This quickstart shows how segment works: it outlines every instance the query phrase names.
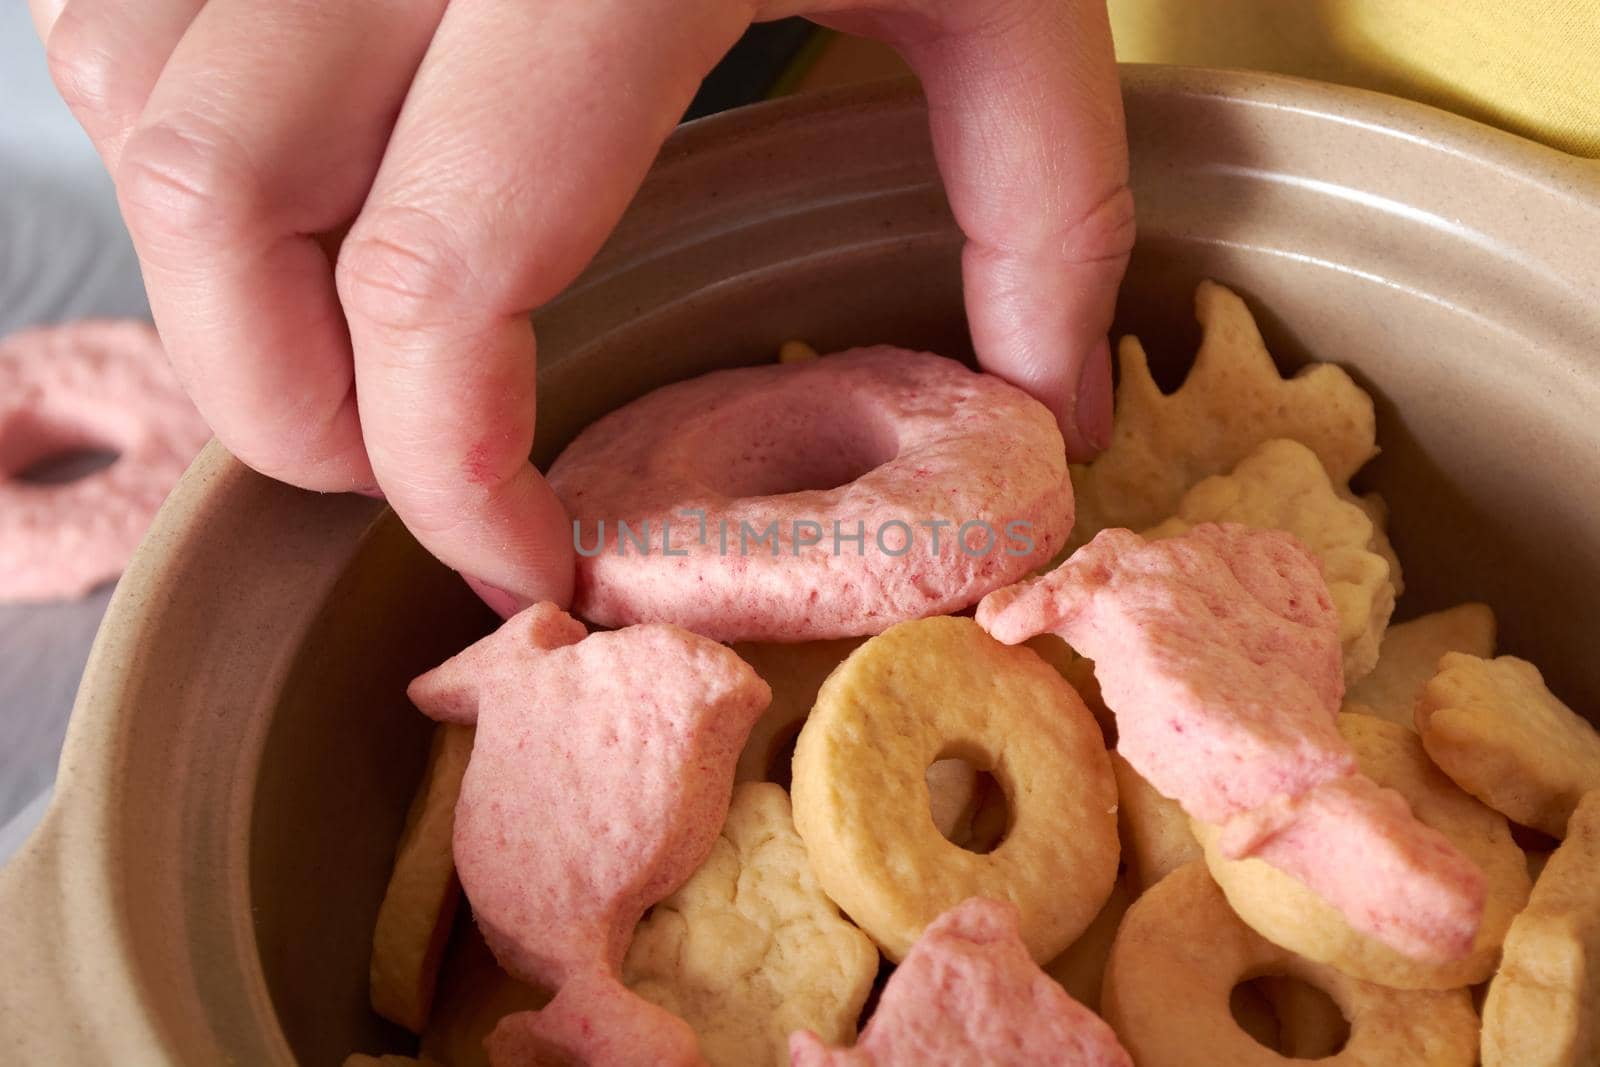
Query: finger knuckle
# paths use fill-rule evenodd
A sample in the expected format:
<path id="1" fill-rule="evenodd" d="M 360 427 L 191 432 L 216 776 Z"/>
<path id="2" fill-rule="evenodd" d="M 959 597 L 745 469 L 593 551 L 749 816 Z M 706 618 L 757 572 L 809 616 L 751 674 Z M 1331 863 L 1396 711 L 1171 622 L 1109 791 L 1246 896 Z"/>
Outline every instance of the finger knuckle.
<path id="1" fill-rule="evenodd" d="M 348 396 L 309 388 L 303 393 L 282 390 L 252 389 L 244 402 L 203 387 L 197 398 L 203 411 L 216 412 L 210 423 L 218 440 L 242 463 L 269 478 L 315 492 L 341 492 L 370 483 L 371 473 L 351 404 L 345 402 Z"/>
<path id="2" fill-rule="evenodd" d="M 1043 14 L 1054 14 L 1060 5 L 1058 0 L 988 0 L 984 3 L 974 4 L 964 0 L 942 0 L 936 3 L 928 3 L 924 0 L 911 0 L 898 6 L 922 14 L 932 15 L 925 32 L 937 38 L 965 37 L 980 40 L 1005 39 Z"/>
<path id="3" fill-rule="evenodd" d="M 487 495 L 464 486 L 417 478 L 413 471 L 403 475 L 380 470 L 378 476 L 391 506 L 405 517 L 406 524 L 416 536 L 426 539 L 447 538 L 455 531 L 476 520 Z"/>
<path id="4" fill-rule="evenodd" d="M 247 434 L 219 430 L 217 436 L 230 453 L 251 469 L 271 479 L 313 492 L 339 492 L 352 490 L 361 479 L 356 476 L 366 468 L 362 457 L 352 452 L 336 454 L 325 448 L 301 447 L 296 439 L 279 435 Z"/>
<path id="5" fill-rule="evenodd" d="M 46 45 L 46 59 L 49 72 L 60 94 L 74 114 L 88 124 L 108 112 L 117 93 L 121 65 L 116 61 L 101 22 L 86 15 L 81 5 L 68 4 L 51 30 Z"/>
<path id="6" fill-rule="evenodd" d="M 1043 11 L 1048 11 L 1055 5 L 1054 0 L 989 0 L 987 4 L 977 5 L 956 4 L 957 9 L 964 9 L 965 14 L 974 20 L 972 31 L 993 38 L 1007 37 L 1027 25 Z"/>
<path id="7" fill-rule="evenodd" d="M 185 244 L 235 238 L 262 216 L 265 201 L 247 156 L 222 127 L 193 115 L 180 115 L 135 131 L 123 150 L 115 180 L 126 219 L 136 238 L 151 242 L 175 242 Z"/>
<path id="8" fill-rule="evenodd" d="M 374 470 L 391 502 L 418 534 L 445 536 L 465 522 L 471 522 L 501 501 L 529 468 L 528 439 L 498 431 L 463 437 L 452 431 L 442 434 L 415 425 L 408 431 L 389 435 L 372 446 L 370 452 Z"/>
<path id="9" fill-rule="evenodd" d="M 1059 234 L 1061 253 L 1067 261 L 1075 263 L 1090 263 L 1125 259 L 1131 253 L 1136 235 L 1135 205 L 1131 190 L 1126 184 L 1119 184 L 1086 208 L 1069 216 Z"/>
<path id="10" fill-rule="evenodd" d="M 368 321 L 397 329 L 428 329 L 450 318 L 473 297 L 472 275 L 451 224 L 433 212 L 411 207 L 392 207 L 358 223 L 339 251 L 335 273 L 337 291 L 346 311 Z"/>

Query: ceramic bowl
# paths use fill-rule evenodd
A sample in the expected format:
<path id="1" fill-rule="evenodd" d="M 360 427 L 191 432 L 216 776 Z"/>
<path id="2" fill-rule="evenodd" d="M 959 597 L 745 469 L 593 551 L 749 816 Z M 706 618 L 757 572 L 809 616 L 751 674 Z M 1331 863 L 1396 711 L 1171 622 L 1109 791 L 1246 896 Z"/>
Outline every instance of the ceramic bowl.
<path id="1" fill-rule="evenodd" d="M 51 811 L 37 836 L 0 876 L 0 1046 L 10 1063 L 337 1064 L 348 1050 L 406 1049 L 406 1038 L 366 1010 L 369 933 L 430 726 L 403 698 L 404 683 L 493 624 L 454 576 L 427 558 L 378 503 L 298 492 L 254 475 L 213 445 L 177 489 L 117 592 L 82 685 Z M 1557 692 L 1578 708 L 1600 708 L 1600 502 L 1600 172 L 1593 166 L 1431 109 L 1361 92 L 1253 74 L 1134 67 L 1124 73 L 1140 234 L 1116 326 L 1144 337 L 1161 374 L 1175 382 L 1197 343 L 1191 292 L 1207 276 L 1245 295 L 1285 368 L 1315 357 L 1344 364 L 1377 399 L 1383 453 L 1359 479 L 1389 497 L 1411 614 L 1471 598 L 1496 607 L 1505 648 L 1540 662 Z M 923 104 L 912 88 L 894 85 L 786 100 L 692 124 L 673 136 L 623 225 L 579 283 L 536 317 L 541 337 L 539 463 L 594 417 L 660 384 L 719 367 L 768 360 L 782 340 L 803 337 L 824 350 L 881 341 L 967 356 L 955 229 L 932 163 Z"/>

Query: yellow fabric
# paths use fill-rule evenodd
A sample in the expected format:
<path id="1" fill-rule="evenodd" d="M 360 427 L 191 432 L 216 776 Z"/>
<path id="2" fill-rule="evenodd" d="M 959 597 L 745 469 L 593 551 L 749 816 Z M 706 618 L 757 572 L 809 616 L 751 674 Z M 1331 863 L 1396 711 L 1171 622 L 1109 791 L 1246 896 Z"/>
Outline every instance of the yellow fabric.
<path id="1" fill-rule="evenodd" d="M 1161 62 L 1274 71 L 1371 89 L 1433 104 L 1582 156 L 1600 157 L 1600 0 L 1110 0 L 1109 6 L 1119 59 L 1135 62 Z"/>

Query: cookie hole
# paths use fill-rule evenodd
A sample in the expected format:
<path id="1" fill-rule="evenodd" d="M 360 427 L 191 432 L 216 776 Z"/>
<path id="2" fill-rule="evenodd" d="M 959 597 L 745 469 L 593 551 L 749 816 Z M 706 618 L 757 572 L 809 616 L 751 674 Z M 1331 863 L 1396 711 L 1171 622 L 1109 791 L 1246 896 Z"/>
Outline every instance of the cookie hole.
<path id="1" fill-rule="evenodd" d="M 819 396 L 760 399 L 739 410 L 737 425 L 730 425 L 726 433 L 707 435 L 715 443 L 694 458 L 702 479 L 714 490 L 730 497 L 758 497 L 827 490 L 846 485 L 896 457 L 899 443 L 881 413 L 842 396 Z"/>
<path id="2" fill-rule="evenodd" d="M 0 430 L 0 475 L 19 483 L 39 485 L 59 485 L 77 481 L 109 466 L 120 458 L 119 452 L 108 444 L 69 422 L 30 413 L 9 419 Z"/>
<path id="3" fill-rule="evenodd" d="M 1004 788 L 993 774 L 958 755 L 947 755 L 931 764 L 926 773 L 933 823 L 951 843 L 976 854 L 988 854 L 1000 846 L 1010 828 L 1010 808 Z"/>
<path id="4" fill-rule="evenodd" d="M 1289 1059 L 1311 1061 L 1335 1055 L 1345 1047 L 1350 1035 L 1349 1023 L 1336 1003 L 1326 992 L 1293 976 L 1278 974 L 1266 974 L 1237 983 L 1230 995 L 1229 1007 L 1236 1024 L 1257 1043 Z"/>
<path id="5" fill-rule="evenodd" d="M 57 485 L 75 482 L 110 466 L 120 458 L 120 453 L 107 448 L 89 446 L 62 452 L 52 453 L 27 465 L 14 476 L 16 481 L 36 485 Z"/>

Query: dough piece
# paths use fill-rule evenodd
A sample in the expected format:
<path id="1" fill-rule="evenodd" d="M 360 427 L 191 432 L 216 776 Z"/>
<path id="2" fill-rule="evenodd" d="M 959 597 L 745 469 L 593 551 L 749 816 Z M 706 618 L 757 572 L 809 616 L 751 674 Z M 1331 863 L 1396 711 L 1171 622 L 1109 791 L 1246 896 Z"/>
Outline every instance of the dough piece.
<path id="1" fill-rule="evenodd" d="M 1579 802 L 1567 826 L 1565 840 L 1551 857 L 1532 892 L 1527 908 L 1514 920 L 1505 940 L 1502 964 L 1490 985 L 1483 1008 L 1482 1057 L 1484 1067 L 1589 1067 L 1600 1062 L 1600 792 L 1590 792 Z"/>
<path id="2" fill-rule="evenodd" d="M 822 891 L 810 869 L 804 846 L 794 828 L 787 794 L 773 783 L 744 783 L 736 786 L 727 821 L 707 860 L 679 890 L 659 903 L 638 927 L 623 966 L 624 981 L 639 994 L 686 1020 L 698 1035 L 702 1054 L 711 1067 L 788 1067 L 788 1035 L 795 1029 L 811 1029 L 831 1044 L 850 1043 L 855 1037 L 856 1023 L 878 970 L 878 952 L 868 937 L 844 919 Z"/>
<path id="3" fill-rule="evenodd" d="M 900 960 L 932 919 L 974 895 L 1013 901 L 1020 909 L 1022 938 L 1039 961 L 1054 958 L 1086 928 L 1108 896 L 1117 871 L 1115 784 L 1099 731 L 1074 689 L 1032 652 L 999 645 L 968 618 L 942 617 L 901 624 L 862 645 L 826 682 L 796 747 L 793 793 L 795 822 L 823 890 L 894 960 Z M 957 757 L 994 776 L 1006 794 L 1010 822 L 999 846 L 981 855 L 945 840 L 930 819 L 924 772 L 938 757 Z"/>
<path id="4" fill-rule="evenodd" d="M 424 772 L 407 817 L 390 879 L 376 919 L 369 972 L 370 998 L 374 1012 L 420 1035 L 426 1026 L 442 958 L 461 895 L 452 852 L 452 837 L 457 797 L 473 744 L 473 728 L 454 724 L 437 725 Z"/>
<path id="5" fill-rule="evenodd" d="M 1178 802 L 1160 795 L 1120 754 L 1112 753 L 1111 760 L 1118 787 L 1118 821 L 1128 878 L 1140 892 L 1148 889 L 1174 870 L 1203 856 L 1203 851 L 1190 826 L 1190 819 Z"/>
<path id="6" fill-rule="evenodd" d="M 1107 968 L 1102 996 L 1104 1015 L 1140 1067 L 1284 1067 L 1284 1057 L 1259 1043 L 1236 1024 L 1229 1007 L 1231 992 L 1241 982 L 1262 974 L 1285 974 L 1327 992 L 1350 1022 L 1349 1040 L 1337 1055 L 1318 1061 L 1323 1067 L 1411 1067 L 1473 1067 L 1477 1054 L 1477 1021 L 1467 991 L 1398 991 L 1350 978 L 1330 967 L 1308 961 L 1266 941 L 1237 918 L 1201 862 L 1177 870 L 1137 900 L 1122 921 Z"/>
<path id="7" fill-rule="evenodd" d="M 1235 523 L 1290 532 L 1316 556 L 1338 616 L 1346 686 L 1370 672 L 1377 661 L 1381 637 L 1395 606 L 1395 590 L 1386 560 L 1374 550 L 1375 528 L 1363 507 L 1340 498 L 1314 452 L 1294 440 L 1278 439 L 1262 443 L 1227 474 L 1209 477 L 1187 490 L 1173 517 L 1145 532 L 1148 539 L 1172 537 L 1202 523 Z"/>
<path id="8" fill-rule="evenodd" d="M 819 354 L 813 346 L 805 342 L 797 340 L 791 340 L 783 343 L 780 347 L 778 353 L 778 363 L 785 364 L 803 362 L 819 358 Z"/>
<path id="9" fill-rule="evenodd" d="M 1044 965 L 1044 970 L 1063 987 L 1072 998 L 1092 1010 L 1099 1011 L 1102 981 L 1105 967 L 1120 921 L 1138 895 L 1125 872 L 1115 883 L 1111 894 L 1089 927 L 1065 951 Z"/>
<path id="10" fill-rule="evenodd" d="M 1185 491 L 1204 478 L 1226 472 L 1264 441 L 1289 437 L 1316 452 L 1333 484 L 1341 487 L 1378 452 L 1372 399 L 1337 365 L 1314 363 L 1287 380 L 1281 377 L 1244 302 L 1230 290 L 1206 280 L 1195 291 L 1195 313 L 1203 328 L 1203 340 L 1183 386 L 1171 395 L 1163 394 L 1150 375 L 1145 353 L 1136 338 L 1124 338 L 1119 347 L 1120 377 L 1110 446 L 1092 464 L 1070 468 L 1077 499 L 1077 520 L 1068 544 L 1080 546 L 1108 527 L 1147 528 L 1173 515 Z"/>
<path id="11" fill-rule="evenodd" d="M 1402 565 L 1387 532 L 1389 517 L 1389 509 L 1386 501 L 1380 493 L 1371 492 L 1358 496 L 1346 489 L 1340 491 L 1340 496 L 1361 507 L 1373 525 L 1372 550 L 1384 558 L 1390 567 L 1390 577 L 1397 599 L 1404 594 L 1405 588 Z"/>
<path id="12" fill-rule="evenodd" d="M 1426 683 L 1437 673 L 1441 658 L 1450 651 L 1486 658 L 1494 656 L 1497 625 L 1492 610 L 1484 604 L 1469 603 L 1390 626 L 1383 637 L 1375 670 L 1346 689 L 1346 702 L 1361 704 L 1367 712 L 1414 730 L 1414 710 Z"/>
<path id="13" fill-rule="evenodd" d="M 1093 715 L 1103 734 L 1108 748 L 1116 743 L 1115 717 L 1105 705 L 1095 676 L 1093 662 L 1079 654 L 1054 633 L 1042 633 L 1023 642 L 1062 675 L 1077 691 Z"/>
<path id="14" fill-rule="evenodd" d="M 1457 784 L 1512 820 L 1559 838 L 1583 793 L 1600 788 L 1600 731 L 1551 694 L 1534 664 L 1508 655 L 1491 660 L 1450 652 L 1440 660 L 1438 673 L 1426 684 L 1416 709 L 1416 725 L 1429 755 Z"/>

